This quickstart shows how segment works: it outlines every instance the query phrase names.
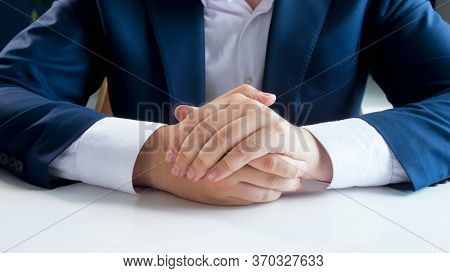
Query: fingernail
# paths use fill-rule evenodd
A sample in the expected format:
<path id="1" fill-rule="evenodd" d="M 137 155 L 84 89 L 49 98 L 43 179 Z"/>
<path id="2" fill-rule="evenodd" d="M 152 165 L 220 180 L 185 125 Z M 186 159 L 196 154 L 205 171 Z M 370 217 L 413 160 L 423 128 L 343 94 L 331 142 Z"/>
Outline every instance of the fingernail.
<path id="1" fill-rule="evenodd" d="M 196 175 L 196 174 L 192 167 L 189 167 L 187 172 L 186 175 L 189 180 L 193 181 L 195 179 Z"/>
<path id="2" fill-rule="evenodd" d="M 172 150 L 169 150 L 166 155 L 166 162 L 171 163 L 174 161 L 174 154 Z"/>
<path id="3" fill-rule="evenodd" d="M 276 96 L 275 95 L 270 93 L 262 92 L 262 94 L 264 97 L 271 98 L 276 98 Z"/>
<path id="4" fill-rule="evenodd" d="M 209 171 L 207 175 L 207 178 L 212 181 L 213 181 L 217 178 L 218 174 L 217 171 Z"/>
<path id="5" fill-rule="evenodd" d="M 181 170 L 179 166 L 177 165 L 175 165 L 171 170 L 172 175 L 178 177 L 179 177 Z"/>
<path id="6" fill-rule="evenodd" d="M 189 113 L 185 110 L 180 110 L 180 115 L 181 119 L 183 119 L 184 120 Z"/>

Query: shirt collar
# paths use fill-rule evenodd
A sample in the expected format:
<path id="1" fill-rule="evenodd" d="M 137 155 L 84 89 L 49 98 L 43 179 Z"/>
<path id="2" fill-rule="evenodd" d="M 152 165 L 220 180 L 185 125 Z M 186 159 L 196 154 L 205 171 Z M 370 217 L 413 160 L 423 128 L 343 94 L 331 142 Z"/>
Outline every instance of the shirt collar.
<path id="1" fill-rule="evenodd" d="M 274 1 L 275 0 L 262 0 L 260 4 L 258 6 L 253 12 L 259 13 L 263 13 L 268 11 L 272 8 Z M 243 0 L 200 0 L 206 9 L 208 6 L 208 2 L 213 1 L 224 1 L 230 3 L 234 1 L 245 1 Z"/>

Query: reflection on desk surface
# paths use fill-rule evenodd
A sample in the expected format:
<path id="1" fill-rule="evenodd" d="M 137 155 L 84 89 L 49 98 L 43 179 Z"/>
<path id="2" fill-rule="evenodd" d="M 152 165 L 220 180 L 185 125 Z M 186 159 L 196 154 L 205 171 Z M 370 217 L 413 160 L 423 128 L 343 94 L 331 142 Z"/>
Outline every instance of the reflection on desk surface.
<path id="1" fill-rule="evenodd" d="M 245 207 L 214 207 L 183 200 L 165 193 L 149 190 L 137 195 L 132 195 L 86 185 L 81 183 L 53 190 L 40 189 L 27 184 L 0 170 L 0 214 L 2 218 L 0 229 L 0 250 L 12 252 L 442 252 L 450 250 L 450 183 L 416 192 L 403 192 L 386 187 L 298 194 L 286 196 L 275 203 Z"/>

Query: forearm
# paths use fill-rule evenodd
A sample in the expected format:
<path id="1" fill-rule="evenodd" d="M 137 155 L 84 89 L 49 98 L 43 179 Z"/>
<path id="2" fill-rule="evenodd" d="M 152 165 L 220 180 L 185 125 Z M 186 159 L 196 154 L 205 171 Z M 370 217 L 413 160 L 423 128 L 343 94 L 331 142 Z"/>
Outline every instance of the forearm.
<path id="1" fill-rule="evenodd" d="M 23 163 L 23 168 L 11 168 L 10 163 L 3 167 L 24 180 L 37 186 L 51 188 L 67 183 L 59 179 L 51 179 L 49 172 L 49 164 L 90 127 L 106 116 L 83 106 L 92 92 L 98 89 L 105 76 L 105 67 L 103 61 L 89 53 L 85 48 L 100 55 L 104 55 L 101 39 L 102 35 L 90 35 L 94 29 L 99 29 L 101 21 L 96 12 L 94 1 L 55 1 L 51 9 L 42 17 L 17 35 L 0 53 L 0 153 L 6 154 L 10 162 L 19 161 Z M 44 55 L 43 52 L 52 52 Z"/>
<path id="2" fill-rule="evenodd" d="M 19 177 L 30 183 L 41 187 L 52 188 L 61 184 L 61 180 L 52 180 L 48 171 L 50 163 L 69 146 L 86 130 L 93 124 L 105 116 L 83 107 L 69 103 L 52 101 L 22 88 L 17 86 L 0 86 L 0 152 L 8 155 L 10 159 L 14 158 L 21 161 L 23 165 L 22 171 L 16 170 L 7 166 L 2 166 Z"/>
<path id="3" fill-rule="evenodd" d="M 450 90 L 417 103 L 407 105 L 383 112 L 366 115 L 361 117 L 375 128 L 383 137 L 390 147 L 393 153 L 405 170 L 412 182 L 412 188 L 415 190 L 437 183 L 446 179 L 450 176 L 450 106 Z"/>

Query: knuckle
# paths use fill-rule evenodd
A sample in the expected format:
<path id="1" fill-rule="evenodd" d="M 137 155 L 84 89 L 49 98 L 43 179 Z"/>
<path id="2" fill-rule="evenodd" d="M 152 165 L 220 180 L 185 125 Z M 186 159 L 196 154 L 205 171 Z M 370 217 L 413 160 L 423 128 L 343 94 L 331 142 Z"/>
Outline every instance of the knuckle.
<path id="1" fill-rule="evenodd" d="M 242 84 L 240 87 L 240 88 L 242 91 L 246 91 L 249 92 L 254 91 L 254 87 L 248 84 Z"/>
<path id="2" fill-rule="evenodd" d="M 197 123 L 193 120 L 186 120 L 181 123 L 180 128 L 179 135 L 181 136 L 185 136 L 189 135 L 192 130 L 197 126 Z"/>
<path id="3" fill-rule="evenodd" d="M 242 102 L 247 103 L 254 102 L 254 98 L 256 98 L 256 93 L 252 92 L 248 92 L 248 91 L 243 94 L 241 94 L 242 96 Z"/>
<path id="4" fill-rule="evenodd" d="M 183 129 L 190 128 L 194 128 L 197 124 L 197 123 L 196 119 L 192 116 L 188 116 L 182 123 L 182 125 Z"/>
<path id="5" fill-rule="evenodd" d="M 181 145 L 180 141 L 181 142 L 178 137 L 174 137 L 169 140 L 169 142 L 170 142 L 168 146 L 168 149 L 171 149 L 177 152 L 181 149 Z"/>
<path id="6" fill-rule="evenodd" d="M 185 149 L 183 150 L 186 150 L 179 153 L 177 158 L 176 163 L 179 164 L 186 162 L 189 162 L 190 159 L 186 153 L 187 152 L 189 151 Z"/>
<path id="7" fill-rule="evenodd" d="M 237 157 L 241 158 L 244 157 L 244 158 L 248 155 L 247 150 L 245 145 L 239 145 L 235 147 L 234 153 L 235 153 Z"/>
<path id="8" fill-rule="evenodd" d="M 216 112 L 218 110 L 219 110 L 217 105 L 211 104 L 206 104 L 203 108 L 201 112 L 200 110 L 199 116 L 201 120 L 202 120 Z"/>
<path id="9" fill-rule="evenodd" d="M 266 186 L 267 189 L 275 189 L 277 185 L 278 177 L 279 176 L 275 175 L 271 174 L 273 175 L 269 175 Z"/>
<path id="10" fill-rule="evenodd" d="M 198 156 L 194 161 L 192 165 L 194 166 L 197 171 L 204 170 L 207 168 L 207 165 L 202 157 Z"/>
<path id="11" fill-rule="evenodd" d="M 258 140 L 255 138 L 248 138 L 247 140 L 240 145 L 244 147 L 246 151 L 251 152 L 255 152 L 259 150 L 259 149 L 263 150 L 263 146 L 262 148 L 258 143 Z"/>
<path id="12" fill-rule="evenodd" d="M 181 144 L 180 149 L 180 153 L 188 153 L 193 149 L 194 145 L 194 139 L 192 138 L 188 138 L 182 143 Z"/>
<path id="13" fill-rule="evenodd" d="M 270 190 L 268 189 L 264 191 L 263 197 L 261 201 L 266 202 L 269 200 L 270 196 Z"/>
<path id="14" fill-rule="evenodd" d="M 217 133 L 216 131 L 215 138 L 217 142 L 217 144 L 222 145 L 226 145 L 227 141 L 227 137 L 224 131 L 223 130 L 219 130 Z"/>
<path id="15" fill-rule="evenodd" d="M 265 190 L 263 195 L 262 202 L 268 202 L 273 200 L 273 196 L 275 196 L 275 191 L 270 189 L 266 189 L 268 190 Z"/>
<path id="16" fill-rule="evenodd" d="M 265 158 L 264 167 L 269 171 L 267 172 L 273 173 L 277 170 L 279 166 L 279 162 L 278 158 L 272 155 L 270 155 Z"/>
<path id="17" fill-rule="evenodd" d="M 221 162 L 222 162 L 221 167 L 221 168 L 223 171 L 228 172 L 232 170 L 232 165 L 229 160 L 229 158 L 225 157 L 224 157 Z"/>
<path id="18" fill-rule="evenodd" d="M 245 99 L 246 97 L 246 96 L 240 93 L 234 93 L 236 94 L 232 94 L 230 97 L 231 102 L 239 102 Z"/>
<path id="19" fill-rule="evenodd" d="M 241 124 L 241 122 L 237 122 L 233 123 L 230 127 L 228 127 L 225 129 L 226 133 L 232 135 L 241 133 L 244 129 L 245 131 L 249 125 L 248 123 L 243 120 Z"/>
<path id="20" fill-rule="evenodd" d="M 208 126 L 207 124 L 202 123 L 195 127 L 193 132 L 194 134 L 202 139 L 211 135 L 211 130 Z"/>

